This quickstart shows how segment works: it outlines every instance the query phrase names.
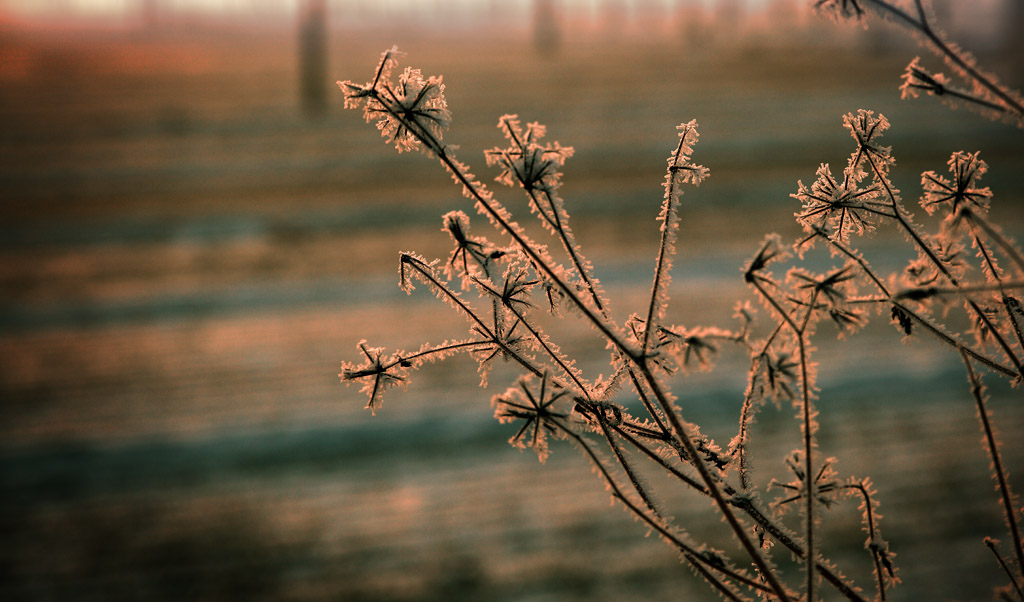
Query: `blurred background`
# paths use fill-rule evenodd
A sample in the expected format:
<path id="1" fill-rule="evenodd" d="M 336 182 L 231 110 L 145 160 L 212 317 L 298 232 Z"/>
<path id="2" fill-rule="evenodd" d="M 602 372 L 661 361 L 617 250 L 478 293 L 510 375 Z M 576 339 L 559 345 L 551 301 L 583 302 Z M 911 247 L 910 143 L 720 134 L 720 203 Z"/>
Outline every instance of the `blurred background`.
<path id="1" fill-rule="evenodd" d="M 702 138 L 694 159 L 711 168 L 711 179 L 685 196 L 671 322 L 730 327 L 734 300 L 747 298 L 738 271 L 767 231 L 797 236 L 791 193 L 825 161 L 840 169 L 852 148 L 840 117 L 864 107 L 890 118 L 896 184 L 914 207 L 922 170 L 944 170 L 951 151 L 979 149 L 990 167 L 994 219 L 1024 241 L 1024 138 L 1020 130 L 927 100 L 899 101 L 899 75 L 920 49 L 900 30 L 875 22 L 868 30 L 823 21 L 795 0 L 1 0 L 0 4 L 0 391 L 0 598 L 7 600 L 679 600 L 711 597 L 674 553 L 618 508 L 578 452 L 557 442 L 546 465 L 506 444 L 514 428 L 493 421 L 488 399 L 512 383 L 514 372 L 499 368 L 481 392 L 473 364 L 462 357 L 418 371 L 407 392 L 393 392 L 372 419 L 358 390 L 337 383 L 339 362 L 356 358 L 360 339 L 395 350 L 466 335 L 466 324 L 424 290 L 408 297 L 397 288 L 397 253 L 404 249 L 445 258 L 449 238 L 438 230 L 443 212 L 468 206 L 438 166 L 419 155 L 397 155 L 355 111 L 344 112 L 334 80 L 369 81 L 381 51 L 396 43 L 426 74 L 443 74 L 455 120 L 448 137 L 483 180 L 491 179 L 480 151 L 504 143 L 494 125 L 504 112 L 547 124 L 550 138 L 577 149 L 565 169 L 564 192 L 577 234 L 622 319 L 642 306 L 656 248 L 664 166 L 680 122 L 698 119 Z M 981 538 L 1006 538 L 962 364 L 927 337 L 907 347 L 882 315 L 839 347 L 827 327 L 819 335 L 821 453 L 839 457 L 839 474 L 874 477 L 885 518 L 882 524 L 903 571 L 899 599 L 985 599 L 1004 578 Z M 940 25 L 1018 90 L 1024 82 L 1021 2 L 935 2 Z M 676 382 L 685 416 L 725 445 L 734 433 L 747 370 L 741 353 L 725 349 L 718 369 Z M 782 460 L 798 441 L 791 409 L 766 408 L 754 431 L 758 479 L 787 478 Z M 824 535 L 829 555 L 870 589 L 870 568 L 854 502 L 831 512 Z M 1010 471 L 1024 461 L 1024 413 L 1019 392 L 987 376 Z M 706 501 L 666 490 L 661 496 L 692 534 L 729 546 Z M 572 322 L 558 336 L 591 378 L 605 370 L 606 355 L 586 328 Z M 885 227 L 861 245 L 876 268 L 896 272 L 909 257 L 901 236 Z M 525 202 L 508 190 L 500 197 L 527 222 Z"/>

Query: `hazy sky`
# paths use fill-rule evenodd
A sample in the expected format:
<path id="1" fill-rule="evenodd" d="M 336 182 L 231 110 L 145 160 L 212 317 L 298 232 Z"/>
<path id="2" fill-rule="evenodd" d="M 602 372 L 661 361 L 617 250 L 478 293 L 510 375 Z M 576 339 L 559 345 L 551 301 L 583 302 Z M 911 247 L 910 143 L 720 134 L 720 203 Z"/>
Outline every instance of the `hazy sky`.
<path id="1" fill-rule="evenodd" d="M 0 0 L 0 5 L 20 14 L 51 14 L 56 12 L 86 16 L 116 16 L 139 12 L 144 2 L 151 1 L 169 10 L 200 11 L 214 13 L 274 13 L 294 11 L 304 0 Z M 403 8 L 415 10 L 426 10 L 439 7 L 449 8 L 457 6 L 470 10 L 481 10 L 498 2 L 524 9 L 535 0 L 327 0 L 335 8 L 350 8 L 391 10 Z M 591 9 L 600 4 L 609 2 L 624 6 L 643 5 L 656 8 L 660 6 L 665 8 L 677 4 L 714 4 L 717 0 L 555 0 L 566 8 Z M 729 0 L 757 7 L 770 0 Z"/>

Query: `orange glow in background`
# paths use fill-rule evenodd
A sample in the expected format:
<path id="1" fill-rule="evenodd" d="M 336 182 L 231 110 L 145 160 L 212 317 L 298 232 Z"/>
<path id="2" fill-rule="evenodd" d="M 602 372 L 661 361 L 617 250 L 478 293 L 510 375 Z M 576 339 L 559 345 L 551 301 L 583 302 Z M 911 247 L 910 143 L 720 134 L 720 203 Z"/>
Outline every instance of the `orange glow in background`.
<path id="1" fill-rule="evenodd" d="M 396 43 L 407 55 L 401 62 L 443 76 L 454 121 L 449 138 L 483 181 L 492 179 L 480 152 L 502 142 L 494 124 L 504 112 L 545 123 L 551 139 L 575 147 L 562 190 L 577 234 L 623 321 L 648 295 L 665 163 L 678 123 L 696 118 L 702 126 L 696 160 L 712 169 L 709 181 L 686 195 L 671 309 L 675 323 L 729 325 L 734 300 L 746 297 L 738 269 L 770 230 L 793 239 L 796 181 L 810 181 L 820 162 L 844 162 L 850 142 L 840 116 L 863 107 L 889 117 L 899 187 L 914 200 L 922 171 L 942 168 L 953 150 L 982 150 L 996 197 L 992 211 L 1007 232 L 1024 241 L 1023 147 L 1019 130 L 925 100 L 900 101 L 898 76 L 920 49 L 893 27 L 858 28 L 828 23 L 793 1 L 326 1 L 323 107 L 303 94 L 301 2 L 78 1 L 0 2 L 0 516 L 9 541 L 0 552 L 0 599 L 158 600 L 677 600 L 707 596 L 675 554 L 616 507 L 576 450 L 555 442 L 547 465 L 511 448 L 487 401 L 513 381 L 515 370 L 499 368 L 481 392 L 474 364 L 462 357 L 422 370 L 371 419 L 357 390 L 338 384 L 338 363 L 353 358 L 359 339 L 394 350 L 465 336 L 465 324 L 425 292 L 408 297 L 396 287 L 399 250 L 443 258 L 449 253 L 440 215 L 466 205 L 445 174 L 422 156 L 397 155 L 356 112 L 344 111 L 335 80 L 368 80 L 381 51 Z M 978 432 L 959 360 L 927 340 L 904 346 L 884 319 L 838 346 L 829 332 L 820 339 L 822 449 L 851 474 L 873 477 L 903 574 L 902 599 L 983 599 L 1001 576 L 980 538 L 1003 530 Z M 936 5 L 950 32 L 1018 89 L 1023 74 L 1005 2 Z M 732 436 L 745 382 L 746 358 L 725 354 L 717 371 L 685 380 L 687 416 L 723 444 Z M 779 477 L 798 428 L 785 408 L 765 411 L 757 427 L 759 478 Z M 1010 470 L 1024 461 L 1020 393 L 992 381 L 993 401 Z M 556 333 L 590 375 L 606 369 L 607 353 L 578 322 Z M 704 501 L 671 490 L 662 497 L 698 538 L 718 532 Z M 863 540 L 852 505 L 824 533 L 833 550 L 861 552 Z M 905 263 L 898 235 L 887 230 L 863 242 L 889 271 Z M 529 210 L 504 190 L 518 215 Z M 862 582 L 871 567 L 851 562 Z"/>

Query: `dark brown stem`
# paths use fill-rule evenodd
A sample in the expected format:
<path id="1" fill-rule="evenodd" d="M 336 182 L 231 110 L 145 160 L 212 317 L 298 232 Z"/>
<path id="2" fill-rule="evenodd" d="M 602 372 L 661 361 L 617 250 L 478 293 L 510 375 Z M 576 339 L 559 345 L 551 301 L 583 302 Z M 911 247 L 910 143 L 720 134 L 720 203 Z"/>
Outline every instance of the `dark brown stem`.
<path id="1" fill-rule="evenodd" d="M 550 346 L 544 339 L 541 333 L 536 329 L 526 320 L 525 316 L 509 303 L 503 304 L 524 326 L 547 354 L 579 389 L 580 394 L 590 400 L 590 393 L 589 388 L 584 384 L 573 370 L 568 366 L 560 355 L 554 350 Z"/>
<path id="2" fill-rule="evenodd" d="M 882 573 L 883 569 L 879 553 L 876 546 L 878 545 L 874 520 L 874 513 L 871 499 L 866 487 L 861 483 L 855 483 L 844 486 L 847 488 L 853 489 L 859 492 L 863 498 L 865 507 L 865 513 L 868 526 L 868 531 L 877 583 L 879 595 L 879 599 L 883 602 L 887 601 L 886 594 L 885 581 Z"/>
<path id="3" fill-rule="evenodd" d="M 986 537 L 984 541 L 987 547 L 991 550 L 993 554 L 1011 582 L 1019 597 L 1024 601 L 1024 594 L 1016 576 L 1015 576 L 1005 560 L 996 547 L 997 542 L 990 538 Z"/>
<path id="4" fill-rule="evenodd" d="M 709 569 L 717 571 L 752 588 L 764 591 L 771 591 L 766 586 L 723 565 L 716 563 L 712 563 L 694 547 L 686 543 L 659 521 L 650 516 L 628 498 L 603 463 L 583 437 L 576 433 L 556 420 L 554 424 L 568 437 L 572 439 L 581 447 L 602 476 L 612 492 L 613 496 L 625 505 L 627 509 L 647 524 L 679 549 L 689 563 L 695 566 L 703 565 Z M 719 582 L 716 577 L 712 583 L 718 590 L 723 591 L 715 582 Z M 700 571 L 705 578 L 710 574 L 705 571 Z M 733 594 L 731 599 L 739 600 L 737 595 Z"/>
<path id="5" fill-rule="evenodd" d="M 596 408 L 594 414 L 602 433 L 614 455 L 618 464 L 622 468 L 634 489 L 644 503 L 653 514 L 658 517 L 662 517 L 662 513 L 657 508 L 621 450 L 619 445 L 616 441 L 603 412 L 600 408 Z"/>
<path id="6" fill-rule="evenodd" d="M 491 341 L 466 341 L 463 342 L 437 346 L 419 352 L 404 356 L 399 356 L 392 362 L 382 367 L 385 371 L 395 366 L 404 362 L 408 362 L 437 353 L 467 349 L 474 347 L 481 347 L 485 348 L 489 347 L 494 343 Z"/>
<path id="7" fill-rule="evenodd" d="M 672 220 L 676 181 L 674 168 L 676 168 L 689 130 L 681 135 L 673 156 L 673 161 L 669 168 L 669 178 L 665 201 L 664 220 L 661 230 L 661 234 L 655 272 L 653 279 L 651 297 L 648 308 L 642 341 L 642 349 L 646 353 L 649 347 L 650 336 L 654 325 L 654 317 L 657 310 L 659 293 L 662 286 L 662 281 L 667 277 L 667 272 L 671 267 L 671 259 L 669 249 L 669 242 L 675 233 L 679 220 Z"/>
<path id="8" fill-rule="evenodd" d="M 1024 258 L 1019 250 L 982 216 L 968 210 L 964 212 L 965 214 L 972 223 L 982 228 L 991 239 L 996 242 L 1014 262 L 1023 273 L 1024 271 Z"/>
<path id="9" fill-rule="evenodd" d="M 993 475 L 996 479 L 1007 524 L 1010 531 L 1019 567 L 1024 567 L 1024 545 L 1021 538 L 1014 501 L 998 448 L 998 442 L 990 421 L 989 413 L 985 406 L 984 388 L 980 379 L 975 373 L 968 357 L 962 354 L 963 359 L 971 386 L 971 391 L 976 403 L 980 422 L 983 429 L 988 452 L 993 465 Z"/>
<path id="10" fill-rule="evenodd" d="M 790 598 L 775 573 L 768 565 L 757 548 L 749 538 L 745 529 L 731 509 L 720 488 L 716 479 L 711 473 L 706 463 L 701 460 L 697 449 L 679 417 L 672 407 L 670 400 L 653 374 L 645 359 L 638 367 L 668 420 L 676 437 L 680 442 L 687 457 L 692 458 L 692 462 L 723 516 L 732 529 L 734 534 L 761 574 L 781 602 L 788 602 Z"/>
<path id="11" fill-rule="evenodd" d="M 887 14 L 903 25 L 921 32 L 933 46 L 935 50 L 965 72 L 968 76 L 1002 101 L 1006 105 L 1004 110 L 1013 112 L 1019 117 L 1024 117 L 1024 106 L 1007 93 L 993 80 L 980 72 L 949 46 L 933 29 L 927 19 L 926 14 L 920 0 L 914 0 L 919 18 L 915 18 L 900 8 L 884 0 L 864 0 L 881 13 Z"/>
<path id="12" fill-rule="evenodd" d="M 906 305 L 896 300 L 900 295 L 893 296 L 865 260 L 844 245 L 835 240 L 825 239 L 835 248 L 859 264 L 863 272 L 876 286 L 886 299 L 873 300 L 870 302 L 882 302 L 890 304 L 906 314 L 938 338 L 958 351 L 966 353 L 972 358 L 993 370 L 1011 378 L 1019 376 L 1013 369 L 1005 366 L 960 342 Z"/>
<path id="13" fill-rule="evenodd" d="M 901 226 L 911 237 L 917 247 L 925 253 L 929 260 L 952 285 L 959 288 L 960 284 L 955 276 L 948 271 L 944 264 L 935 254 L 933 250 L 910 223 L 904 218 L 900 211 L 899 203 L 896 196 L 892 191 L 885 176 L 878 167 L 870 154 L 865 153 L 865 157 L 871 166 L 876 178 L 883 184 L 890 199 L 898 222 Z M 1002 349 L 1016 369 L 1014 376 L 1018 378 L 1024 378 L 1024 367 L 1004 338 L 982 309 L 971 299 L 967 299 L 968 305 L 985 326 Z"/>

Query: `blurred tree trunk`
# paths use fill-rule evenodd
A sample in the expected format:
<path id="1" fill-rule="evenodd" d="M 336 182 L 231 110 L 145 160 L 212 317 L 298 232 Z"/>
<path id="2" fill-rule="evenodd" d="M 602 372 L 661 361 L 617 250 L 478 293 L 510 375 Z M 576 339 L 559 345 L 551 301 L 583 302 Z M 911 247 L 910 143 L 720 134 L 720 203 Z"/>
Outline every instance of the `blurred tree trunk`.
<path id="1" fill-rule="evenodd" d="M 561 37 L 555 0 L 534 0 L 533 23 L 533 39 L 536 50 L 543 56 L 551 56 L 556 53 L 560 44 Z"/>
<path id="2" fill-rule="evenodd" d="M 300 10 L 299 27 L 299 81 L 302 110 L 308 116 L 322 115 L 327 109 L 327 42 L 326 19 L 326 0 L 303 0 Z"/>
<path id="3" fill-rule="evenodd" d="M 160 8 L 158 5 L 159 0 L 144 0 L 141 9 L 142 25 L 145 30 L 151 32 L 156 30 L 159 26 L 160 14 Z"/>
<path id="4" fill-rule="evenodd" d="M 1004 55 L 1009 59 L 1010 63 L 1006 83 L 1017 88 L 1024 87 L 1024 0 L 1007 0 L 1005 19 L 1003 25 L 1002 39 Z"/>

